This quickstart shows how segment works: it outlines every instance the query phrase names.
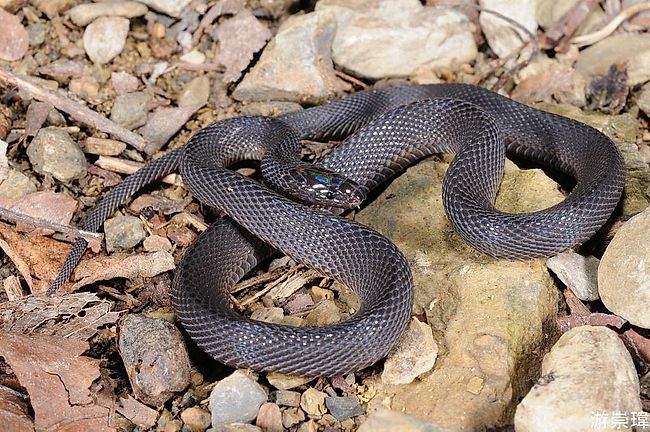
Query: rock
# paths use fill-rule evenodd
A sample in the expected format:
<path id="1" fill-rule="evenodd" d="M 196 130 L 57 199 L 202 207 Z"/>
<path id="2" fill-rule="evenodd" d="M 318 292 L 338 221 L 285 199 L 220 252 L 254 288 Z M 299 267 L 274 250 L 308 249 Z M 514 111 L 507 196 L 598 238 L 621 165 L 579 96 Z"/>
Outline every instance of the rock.
<path id="1" fill-rule="evenodd" d="M 275 398 L 275 402 L 277 405 L 284 406 L 296 407 L 300 405 L 301 394 L 297 392 L 293 391 L 279 390 L 273 393 Z"/>
<path id="2" fill-rule="evenodd" d="M 48 29 L 43 23 L 37 22 L 38 23 L 33 23 L 27 26 L 26 31 L 27 29 L 29 40 L 29 45 L 33 47 L 38 46 L 45 42 L 45 37 L 46 39 Z"/>
<path id="3" fill-rule="evenodd" d="M 99 98 L 99 93 L 100 85 L 98 81 L 94 77 L 90 76 L 83 76 L 79 78 L 74 78 L 70 80 L 69 85 L 69 90 L 74 94 L 81 98 L 87 101 L 97 101 Z"/>
<path id="4" fill-rule="evenodd" d="M 147 7 L 140 3 L 133 1 L 121 1 L 117 2 L 79 4 L 66 12 L 72 22 L 78 26 L 83 27 L 89 24 L 97 18 L 104 16 L 114 16 L 128 18 L 132 18 L 145 15 L 148 11 Z"/>
<path id="5" fill-rule="evenodd" d="M 286 309 L 288 314 L 292 315 L 296 314 L 301 313 L 313 307 L 314 303 L 311 296 L 305 293 L 297 293 L 291 297 L 289 301 L 285 304 L 284 308 Z"/>
<path id="6" fill-rule="evenodd" d="M 0 183 L 0 202 L 4 202 L 4 204 L 0 204 L 9 207 L 8 201 L 3 201 L 6 199 L 14 202 L 17 199 L 36 191 L 37 189 L 33 181 L 27 176 L 21 172 L 13 168 L 9 168 L 6 178 Z"/>
<path id="7" fill-rule="evenodd" d="M 56 127 L 47 127 L 40 130 L 27 149 L 27 154 L 31 163 L 36 171 L 41 174 L 50 174 L 59 181 L 66 182 L 86 176 L 86 159 L 81 149 L 77 143 L 73 141 L 66 130 Z"/>
<path id="8" fill-rule="evenodd" d="M 209 412 L 203 409 L 196 407 L 190 407 L 181 412 L 180 416 L 185 426 L 191 432 L 202 432 L 211 426 L 211 416 Z"/>
<path id="9" fill-rule="evenodd" d="M 116 216 L 105 221 L 104 226 L 106 248 L 109 253 L 119 250 L 127 250 L 132 248 L 139 244 L 146 236 L 142 221 L 138 218 L 134 216 L 127 215 L 125 216 Z"/>
<path id="10" fill-rule="evenodd" d="M 598 268 L 600 261 L 596 258 L 592 256 L 585 257 L 572 251 L 568 251 L 559 254 L 547 260 L 547 267 L 580 299 L 586 301 L 593 301 L 599 299 L 598 290 Z"/>
<path id="11" fill-rule="evenodd" d="M 182 90 L 177 97 L 177 102 L 178 106 L 183 107 L 194 105 L 204 106 L 207 102 L 210 94 L 210 83 L 209 78 L 205 75 L 203 75 L 195 78 L 184 86 Z"/>
<path id="12" fill-rule="evenodd" d="M 176 327 L 168 322 L 135 314 L 129 314 L 124 321 L 120 329 L 119 344 L 119 350 L 127 372 L 135 397 L 145 403 L 154 406 L 159 407 L 163 404 L 177 392 L 184 390 L 190 384 L 190 365 L 189 358 L 182 335 Z"/>
<path id="13" fill-rule="evenodd" d="M 365 414 L 363 409 L 359 404 L 355 397 L 327 397 L 325 400 L 325 404 L 332 415 L 339 421 Z"/>
<path id="14" fill-rule="evenodd" d="M 106 64 L 122 52 L 124 48 L 129 28 L 129 19 L 118 17 L 100 17 L 87 26 L 84 32 L 83 39 L 84 48 L 89 58 L 96 64 Z"/>
<path id="15" fill-rule="evenodd" d="M 650 234 L 648 230 L 650 223 L 650 207 L 623 224 L 616 234 L 603 255 L 598 271 L 598 289 L 603 303 L 611 311 L 635 325 L 645 328 L 650 329 L 650 315 L 648 307 L 650 303 Z"/>
<path id="16" fill-rule="evenodd" d="M 260 408 L 257 416 L 256 425 L 261 428 L 265 432 L 283 432 L 284 430 L 282 422 L 282 416 L 279 406 L 273 403 L 264 403 Z"/>
<path id="17" fill-rule="evenodd" d="M 504 20 L 492 14 L 481 11 L 479 21 L 484 34 L 491 49 L 500 57 L 506 57 L 518 49 L 531 38 L 519 28 Z M 538 26 L 535 17 L 535 2 L 531 1 L 495 0 L 480 0 L 479 4 L 481 8 L 494 11 L 512 19 L 535 35 Z"/>
<path id="18" fill-rule="evenodd" d="M 539 57 L 521 70 L 517 75 L 517 86 L 511 93 L 511 98 L 521 103 L 530 104 L 537 102 L 551 102 L 555 101 L 581 107 L 586 106 L 586 96 L 585 92 L 587 85 L 586 78 L 569 64 L 564 64 L 554 59 Z"/>
<path id="19" fill-rule="evenodd" d="M 542 28 L 547 29 L 558 22 L 579 0 L 567 0 L 559 2 L 555 0 L 537 0 L 534 3 L 536 20 Z M 582 35 L 599 29 L 602 25 L 605 15 L 601 8 L 593 7 L 584 21 L 580 25 L 576 31 L 575 35 Z"/>
<path id="20" fill-rule="evenodd" d="M 0 27 L 2 30 L 0 33 L 0 60 L 9 61 L 15 61 L 21 59 L 25 54 L 29 47 L 29 36 L 28 32 L 21 23 L 21 18 L 7 12 L 0 7 Z"/>
<path id="21" fill-rule="evenodd" d="M 303 410 L 311 417 L 320 418 L 320 416 L 327 412 L 325 405 L 325 399 L 328 395 L 313 388 L 308 388 L 302 395 L 300 405 Z"/>
<path id="22" fill-rule="evenodd" d="M 284 313 L 282 308 L 276 307 L 272 307 L 268 308 L 264 307 L 254 311 L 251 315 L 251 319 L 270 323 L 281 324 L 284 318 Z"/>
<path id="23" fill-rule="evenodd" d="M 152 155 L 171 139 L 185 124 L 189 119 L 202 105 L 193 105 L 175 108 L 173 107 L 162 107 L 155 110 L 149 117 L 145 126 L 140 129 L 140 134 L 149 142 L 145 149 L 145 153 Z"/>
<path id="24" fill-rule="evenodd" d="M 288 429 L 297 424 L 305 420 L 305 416 L 303 411 L 298 408 L 289 408 L 282 411 L 282 418 L 283 426 Z"/>
<path id="25" fill-rule="evenodd" d="M 250 424 L 240 423 L 232 423 L 230 424 L 217 426 L 209 430 L 209 432 L 263 432 L 261 428 Z"/>
<path id="26" fill-rule="evenodd" d="M 418 418 L 394 411 L 383 408 L 370 414 L 365 422 L 359 427 L 357 432 L 392 432 L 396 431 L 405 432 L 446 432 L 450 430 L 439 428 Z"/>
<path id="27" fill-rule="evenodd" d="M 321 301 L 305 318 L 304 323 L 305 326 L 324 326 L 334 324 L 341 320 L 340 311 L 333 300 L 326 300 Z"/>
<path id="28" fill-rule="evenodd" d="M 650 34 L 623 33 L 613 35 L 581 51 L 578 56 L 575 66 L 576 70 L 590 78 L 607 75 L 610 65 L 617 63 L 627 63 L 628 85 L 634 86 L 650 80 Z"/>
<path id="29" fill-rule="evenodd" d="M 236 371 L 229 376 L 218 382 L 212 391 L 210 395 L 209 405 L 212 416 L 212 426 L 216 428 L 217 426 L 235 422 L 244 423 L 248 423 L 252 421 L 256 418 L 260 406 L 267 401 L 267 395 L 264 389 L 255 381 L 245 374 L 240 371 Z"/>
<path id="30" fill-rule="evenodd" d="M 197 65 L 202 64 L 205 62 L 206 56 L 202 52 L 195 50 L 193 50 L 181 56 L 179 59 L 184 62 Z"/>
<path id="31" fill-rule="evenodd" d="M 109 139 L 90 137 L 84 142 L 83 149 L 84 152 L 97 155 L 116 156 L 122 153 L 126 148 L 126 144 L 120 141 Z"/>
<path id="32" fill-rule="evenodd" d="M 136 0 L 140 3 L 142 3 L 155 10 L 176 18 L 180 16 L 184 8 L 189 4 L 191 0 Z"/>
<path id="33" fill-rule="evenodd" d="M 515 427 L 518 432 L 549 431 L 563 432 L 593 429 L 594 412 L 604 412 L 610 415 L 615 412 L 627 413 L 641 411 L 641 402 L 639 396 L 639 382 L 631 357 L 615 332 L 605 327 L 582 326 L 571 329 L 561 337 L 544 359 L 542 366 L 542 376 L 518 406 L 515 415 Z M 601 430 L 621 429 L 606 421 Z"/>
<path id="34" fill-rule="evenodd" d="M 171 252 L 172 246 L 170 240 L 165 237 L 160 236 L 155 234 L 146 237 L 143 242 L 143 246 L 145 250 L 149 252 L 162 251 L 167 252 Z"/>
<path id="35" fill-rule="evenodd" d="M 328 289 L 323 288 L 315 286 L 309 289 L 309 293 L 314 303 L 318 303 L 324 300 L 333 300 L 334 296 L 334 292 Z"/>
<path id="36" fill-rule="evenodd" d="M 117 95 L 122 95 L 128 93 L 132 93 L 136 91 L 139 86 L 139 81 L 136 77 L 125 72 L 112 72 L 111 75 L 111 84 Z"/>
<path id="37" fill-rule="evenodd" d="M 260 5 L 269 12 L 274 18 L 278 18 L 283 15 L 289 12 L 290 8 L 296 4 L 296 0 L 260 0 Z"/>
<path id="38" fill-rule="evenodd" d="M 424 7 L 418 0 L 379 0 L 350 2 L 345 0 L 327 0 L 318 2 L 316 8 L 317 12 L 330 12 L 335 16 L 337 23 L 336 35 L 332 45 L 332 57 L 335 63 L 353 75 L 371 79 L 379 79 L 393 77 L 406 77 L 416 74 L 418 70 L 450 68 L 473 61 L 478 53 L 473 34 L 474 26 L 465 15 L 451 8 L 439 7 Z"/>
<path id="39" fill-rule="evenodd" d="M 61 15 L 62 12 L 70 8 L 75 2 L 72 0 L 35 0 L 30 3 L 40 11 L 44 13 L 47 17 L 51 19 L 57 16 Z"/>
<path id="40" fill-rule="evenodd" d="M 642 89 L 642 90 L 638 97 L 637 102 L 638 107 L 648 116 L 650 116 L 650 84 L 646 84 Z"/>
<path id="41" fill-rule="evenodd" d="M 509 409 L 523 394 L 525 383 L 536 377 L 540 352 L 554 338 L 548 334 L 548 323 L 556 318 L 558 294 L 543 260 L 512 261 L 495 259 L 479 254 L 463 242 L 450 225 L 442 205 L 441 182 L 448 163 L 428 159 L 410 168 L 390 184 L 384 193 L 357 214 L 357 220 L 376 229 L 391 239 L 409 260 L 415 283 L 413 314 L 425 316 L 441 346 L 435 368 L 409 384 L 396 386 L 384 384 L 378 376 L 365 379 L 364 385 L 373 385 L 377 393 L 366 408 L 369 413 L 382 406 L 382 401 L 389 399 L 391 408 L 433 423 L 441 429 L 462 430 L 478 430 L 497 427 L 507 421 Z M 562 197 L 555 183 L 544 177 L 539 170 L 521 170 L 510 164 L 506 164 L 507 169 L 497 198 L 497 208 L 510 212 L 531 211 L 556 203 Z"/>
<path id="42" fill-rule="evenodd" d="M 420 375 L 432 369 L 435 363 L 438 352 L 438 346 L 433 337 L 431 326 L 413 317 L 407 329 L 386 359 L 381 377 L 382 381 L 387 384 L 406 384 L 410 383 Z"/>
<path id="43" fill-rule="evenodd" d="M 336 27 L 335 19 L 329 13 L 311 13 L 303 16 L 292 17 L 283 23 L 275 36 L 266 47 L 257 63 L 244 77 L 233 93 L 235 99 L 248 102 L 272 100 L 316 104 L 332 99 L 342 88 L 335 74 L 330 54 Z M 299 46 L 300 50 L 295 49 Z"/>
<path id="44" fill-rule="evenodd" d="M 151 101 L 150 97 L 146 94 L 142 92 L 134 92 L 125 94 L 119 95 L 114 99 L 110 117 L 113 121 L 128 129 L 132 130 L 145 125 L 147 121 L 148 111 L 149 105 Z"/>

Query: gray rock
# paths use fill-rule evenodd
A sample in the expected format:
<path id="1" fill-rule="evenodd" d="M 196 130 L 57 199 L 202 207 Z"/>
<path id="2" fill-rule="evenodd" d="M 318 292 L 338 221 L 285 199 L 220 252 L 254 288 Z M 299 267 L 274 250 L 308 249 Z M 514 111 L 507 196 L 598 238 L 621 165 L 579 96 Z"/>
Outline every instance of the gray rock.
<path id="1" fill-rule="evenodd" d="M 142 3 L 155 10 L 163 13 L 168 15 L 172 17 L 179 17 L 184 8 L 189 4 L 191 0 L 136 0 L 140 3 Z"/>
<path id="2" fill-rule="evenodd" d="M 305 420 L 305 415 L 303 411 L 298 408 L 289 408 L 282 411 L 282 416 L 283 426 L 288 429 L 297 424 Z"/>
<path id="3" fill-rule="evenodd" d="M 606 307 L 611 311 L 635 325 L 645 328 L 650 329 L 650 315 L 649 311 L 650 299 L 650 232 L 648 228 L 650 224 L 650 207 L 626 222 L 618 231 L 604 253 L 598 271 L 598 287 L 601 299 Z"/>
<path id="4" fill-rule="evenodd" d="M 162 107 L 155 110 L 149 117 L 145 126 L 140 129 L 140 133 L 149 143 L 145 148 L 145 152 L 150 155 L 156 152 L 174 136 L 185 124 L 189 119 L 201 106 L 197 104 L 183 107 Z"/>
<path id="5" fill-rule="evenodd" d="M 334 71 L 330 53 L 336 27 L 335 19 L 329 13 L 311 13 L 303 16 L 293 17 L 284 22 L 274 37 L 264 50 L 258 62 L 243 79 L 233 93 L 233 97 L 241 101 L 260 102 L 271 100 L 313 103 L 321 103 L 334 97 L 342 88 Z"/>
<path id="6" fill-rule="evenodd" d="M 277 405 L 284 406 L 296 407 L 300 405 L 300 401 L 301 395 L 299 392 L 284 390 L 279 390 L 273 393 Z"/>
<path id="7" fill-rule="evenodd" d="M 326 397 L 325 403 L 329 411 L 337 420 L 341 421 L 346 419 L 364 414 L 364 409 L 359 405 L 358 400 L 354 397 Z"/>
<path id="8" fill-rule="evenodd" d="M 262 404 L 267 401 L 267 395 L 264 389 L 255 381 L 241 371 L 235 371 L 233 374 L 218 382 L 212 391 L 209 398 L 209 405 L 212 417 L 212 426 L 215 427 L 232 423 L 249 423 L 255 419 Z"/>
<path id="9" fill-rule="evenodd" d="M 121 1 L 117 2 L 97 3 L 92 3 L 80 4 L 70 9 L 65 13 L 69 16 L 73 23 L 81 27 L 86 26 L 97 18 L 104 16 L 115 16 L 127 18 L 132 18 L 145 15 L 148 11 L 147 7 L 140 3 L 133 1 Z"/>
<path id="10" fill-rule="evenodd" d="M 84 32 L 83 39 L 84 48 L 89 58 L 96 64 L 105 64 L 121 53 L 124 48 L 129 28 L 129 19 L 118 17 L 100 17 L 87 26 Z"/>
<path id="11" fill-rule="evenodd" d="M 147 121 L 148 109 L 150 98 L 146 93 L 140 92 L 134 92 L 118 95 L 115 99 L 112 106 L 110 118 L 115 122 L 128 129 L 132 130 L 145 125 Z"/>
<path id="12" fill-rule="evenodd" d="M 104 222 L 104 228 L 106 244 L 106 248 L 109 253 L 118 250 L 127 250 L 132 248 L 139 244 L 146 236 L 142 221 L 134 216 L 126 215 L 124 216 L 117 216 L 109 219 Z"/>
<path id="13" fill-rule="evenodd" d="M 39 22 L 33 23 L 26 27 L 29 37 L 29 46 L 36 46 L 40 45 L 44 42 L 47 35 L 47 29 L 45 25 Z"/>
<path id="14" fill-rule="evenodd" d="M 278 405 L 271 403 L 264 403 L 260 408 L 257 416 L 256 425 L 261 428 L 265 432 L 283 432 L 284 430 L 282 422 L 282 414 Z"/>
<path id="15" fill-rule="evenodd" d="M 251 319 L 270 323 L 281 324 L 284 318 L 284 313 L 282 308 L 276 307 L 272 307 L 268 308 L 264 307 L 254 311 L 251 315 Z"/>
<path id="16" fill-rule="evenodd" d="M 581 51 L 578 56 L 575 66 L 576 70 L 582 73 L 588 77 L 601 76 L 607 75 L 610 66 L 615 63 L 627 63 L 628 85 L 633 86 L 650 80 L 650 34 L 623 33 L 613 35 Z"/>
<path id="17" fill-rule="evenodd" d="M 326 413 L 325 399 L 328 395 L 324 393 L 313 388 L 309 388 L 302 394 L 300 406 L 309 416 L 317 418 Z"/>
<path id="18" fill-rule="evenodd" d="M 191 407 L 186 409 L 181 412 L 180 416 L 185 426 L 188 430 L 188 432 L 202 432 L 211 426 L 211 416 L 209 412 L 205 410 L 198 407 Z"/>
<path id="19" fill-rule="evenodd" d="M 586 301 L 593 301 L 599 299 L 598 290 L 598 268 L 600 261 L 596 258 L 592 256 L 585 257 L 572 251 L 568 251 L 559 254 L 547 260 L 547 267 L 580 299 Z"/>
<path id="20" fill-rule="evenodd" d="M 30 178 L 21 172 L 13 168 L 9 168 L 6 178 L 0 183 L 0 197 L 13 200 L 24 196 L 37 190 L 36 186 Z"/>
<path id="21" fill-rule="evenodd" d="M 163 404 L 177 392 L 184 390 L 190 384 L 190 363 L 183 338 L 178 329 L 168 322 L 135 314 L 129 314 L 120 327 L 119 350 L 136 398 L 147 404 L 158 407 Z"/>
<path id="22" fill-rule="evenodd" d="M 627 413 L 641 411 L 641 403 L 639 395 L 639 382 L 632 359 L 616 333 L 605 327 L 582 326 L 571 329 L 561 337 L 544 359 L 542 366 L 542 376 L 517 407 L 515 418 L 515 427 L 518 432 L 554 431 L 559 432 L 585 431 L 593 429 L 594 412 L 603 412 L 611 414 L 615 412 Z M 604 430 L 616 429 L 611 422 L 606 422 Z"/>
<path id="23" fill-rule="evenodd" d="M 393 432 L 397 431 L 404 432 L 449 432 L 450 429 L 439 428 L 432 424 L 426 422 L 415 417 L 407 415 L 402 413 L 383 408 L 371 413 L 363 424 L 358 428 L 358 432 Z"/>
<path id="24" fill-rule="evenodd" d="M 117 95 L 135 92 L 138 88 L 140 83 L 138 79 L 134 76 L 122 71 L 123 72 L 115 72 L 111 73 L 111 84 Z"/>
<path id="25" fill-rule="evenodd" d="M 474 60 L 477 54 L 477 49 L 473 34 L 474 26 L 465 15 L 451 8 L 439 7 L 424 7 L 418 0 L 377 0 L 358 2 L 351 2 L 347 0 L 326 0 L 317 3 L 316 10 L 321 13 L 330 12 L 336 17 L 337 23 L 336 35 L 332 45 L 332 58 L 336 64 L 354 75 L 371 79 L 378 79 L 392 77 L 407 77 L 415 74 L 420 70 L 451 68 Z"/>
<path id="26" fill-rule="evenodd" d="M 206 75 L 202 75 L 193 79 L 183 87 L 177 98 L 177 102 L 178 106 L 183 107 L 194 105 L 204 106 L 207 102 L 210 94 L 210 83 L 209 79 Z"/>
<path id="27" fill-rule="evenodd" d="M 336 305 L 333 300 L 326 299 L 322 301 L 305 317 L 304 324 L 306 326 L 324 326 L 334 324 L 341 320 L 341 316 L 339 308 Z"/>
<path id="28" fill-rule="evenodd" d="M 529 38 L 522 30 L 506 21 L 492 14 L 485 12 L 481 12 L 479 20 L 484 34 L 490 47 L 499 57 L 505 57 L 521 47 Z M 528 1 L 480 0 L 479 4 L 482 8 L 495 11 L 514 20 L 528 30 L 534 35 L 538 25 L 535 16 L 535 2 Z"/>
<path id="29" fill-rule="evenodd" d="M 81 149 L 77 143 L 73 141 L 67 131 L 56 127 L 47 127 L 40 130 L 27 149 L 27 155 L 36 172 L 43 174 L 50 174 L 55 178 L 61 181 L 66 182 L 86 176 L 86 159 Z"/>
<path id="30" fill-rule="evenodd" d="M 433 337 L 431 326 L 413 317 L 408 327 L 393 350 L 389 354 L 384 365 L 384 369 L 381 376 L 382 381 L 387 384 L 406 384 L 410 383 L 420 375 L 432 369 L 436 361 L 438 350 L 438 346 Z"/>

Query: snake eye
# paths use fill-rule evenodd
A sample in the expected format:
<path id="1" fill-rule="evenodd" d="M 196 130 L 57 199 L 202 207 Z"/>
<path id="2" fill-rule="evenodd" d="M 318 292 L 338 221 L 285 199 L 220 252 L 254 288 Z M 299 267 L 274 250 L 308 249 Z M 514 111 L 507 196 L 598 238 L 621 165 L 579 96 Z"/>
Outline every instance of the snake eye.
<path id="1" fill-rule="evenodd" d="M 325 197 L 330 200 L 334 198 L 334 193 L 330 191 L 326 193 Z"/>

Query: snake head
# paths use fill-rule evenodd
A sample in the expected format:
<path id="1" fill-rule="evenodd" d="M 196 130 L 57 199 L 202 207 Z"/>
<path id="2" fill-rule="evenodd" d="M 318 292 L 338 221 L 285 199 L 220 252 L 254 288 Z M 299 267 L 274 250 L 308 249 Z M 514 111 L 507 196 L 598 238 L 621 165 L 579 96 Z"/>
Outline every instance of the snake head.
<path id="1" fill-rule="evenodd" d="M 300 166 L 289 170 L 292 185 L 289 191 L 292 195 L 310 204 L 347 209 L 357 208 L 365 199 L 366 195 L 364 189 L 357 183 L 338 173 L 322 168 Z"/>

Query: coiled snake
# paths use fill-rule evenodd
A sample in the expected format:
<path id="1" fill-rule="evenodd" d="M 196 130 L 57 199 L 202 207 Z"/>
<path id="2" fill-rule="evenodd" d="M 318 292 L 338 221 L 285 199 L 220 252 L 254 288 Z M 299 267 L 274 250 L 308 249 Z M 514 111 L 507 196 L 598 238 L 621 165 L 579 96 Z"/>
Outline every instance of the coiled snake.
<path id="1" fill-rule="evenodd" d="M 397 87 L 360 92 L 332 103 L 277 117 L 243 117 L 223 120 L 197 132 L 187 145 L 149 164 L 117 186 L 89 213 L 84 228 L 95 232 L 115 209 L 144 185 L 178 169 L 185 184 L 198 200 L 223 210 L 229 217 L 212 225 L 187 251 L 174 277 L 173 298 L 181 323 L 195 342 L 217 360 L 228 365 L 296 374 L 327 376 L 358 370 L 382 358 L 400 337 L 409 320 L 413 296 L 413 281 L 407 261 L 391 242 L 373 230 L 332 214 L 331 206 L 355 207 L 377 185 L 426 155 L 443 152 L 457 153 L 443 181 L 443 200 L 448 217 L 459 235 L 475 248 L 489 255 L 512 258 L 548 256 L 584 242 L 602 226 L 618 203 L 623 187 L 624 165 L 614 143 L 595 129 L 567 118 L 535 110 L 481 88 L 459 84 Z M 362 308 L 349 320 L 323 328 L 296 328 L 255 321 L 235 313 L 229 306 L 228 289 L 265 257 L 269 245 L 352 288 L 360 297 Z M 506 150 L 509 154 L 551 167 L 572 176 L 577 183 L 563 202 L 540 212 L 513 215 L 500 212 L 492 206 L 502 175 Z M 339 138 L 351 135 L 314 167 L 298 161 L 301 138 Z M 241 159 L 262 159 L 261 171 L 270 184 L 302 199 L 299 204 L 227 168 Z M 80 238 L 50 290 L 51 294 L 65 282 L 87 246 Z M 327 208 L 318 211 L 308 205 L 316 200 Z"/>

